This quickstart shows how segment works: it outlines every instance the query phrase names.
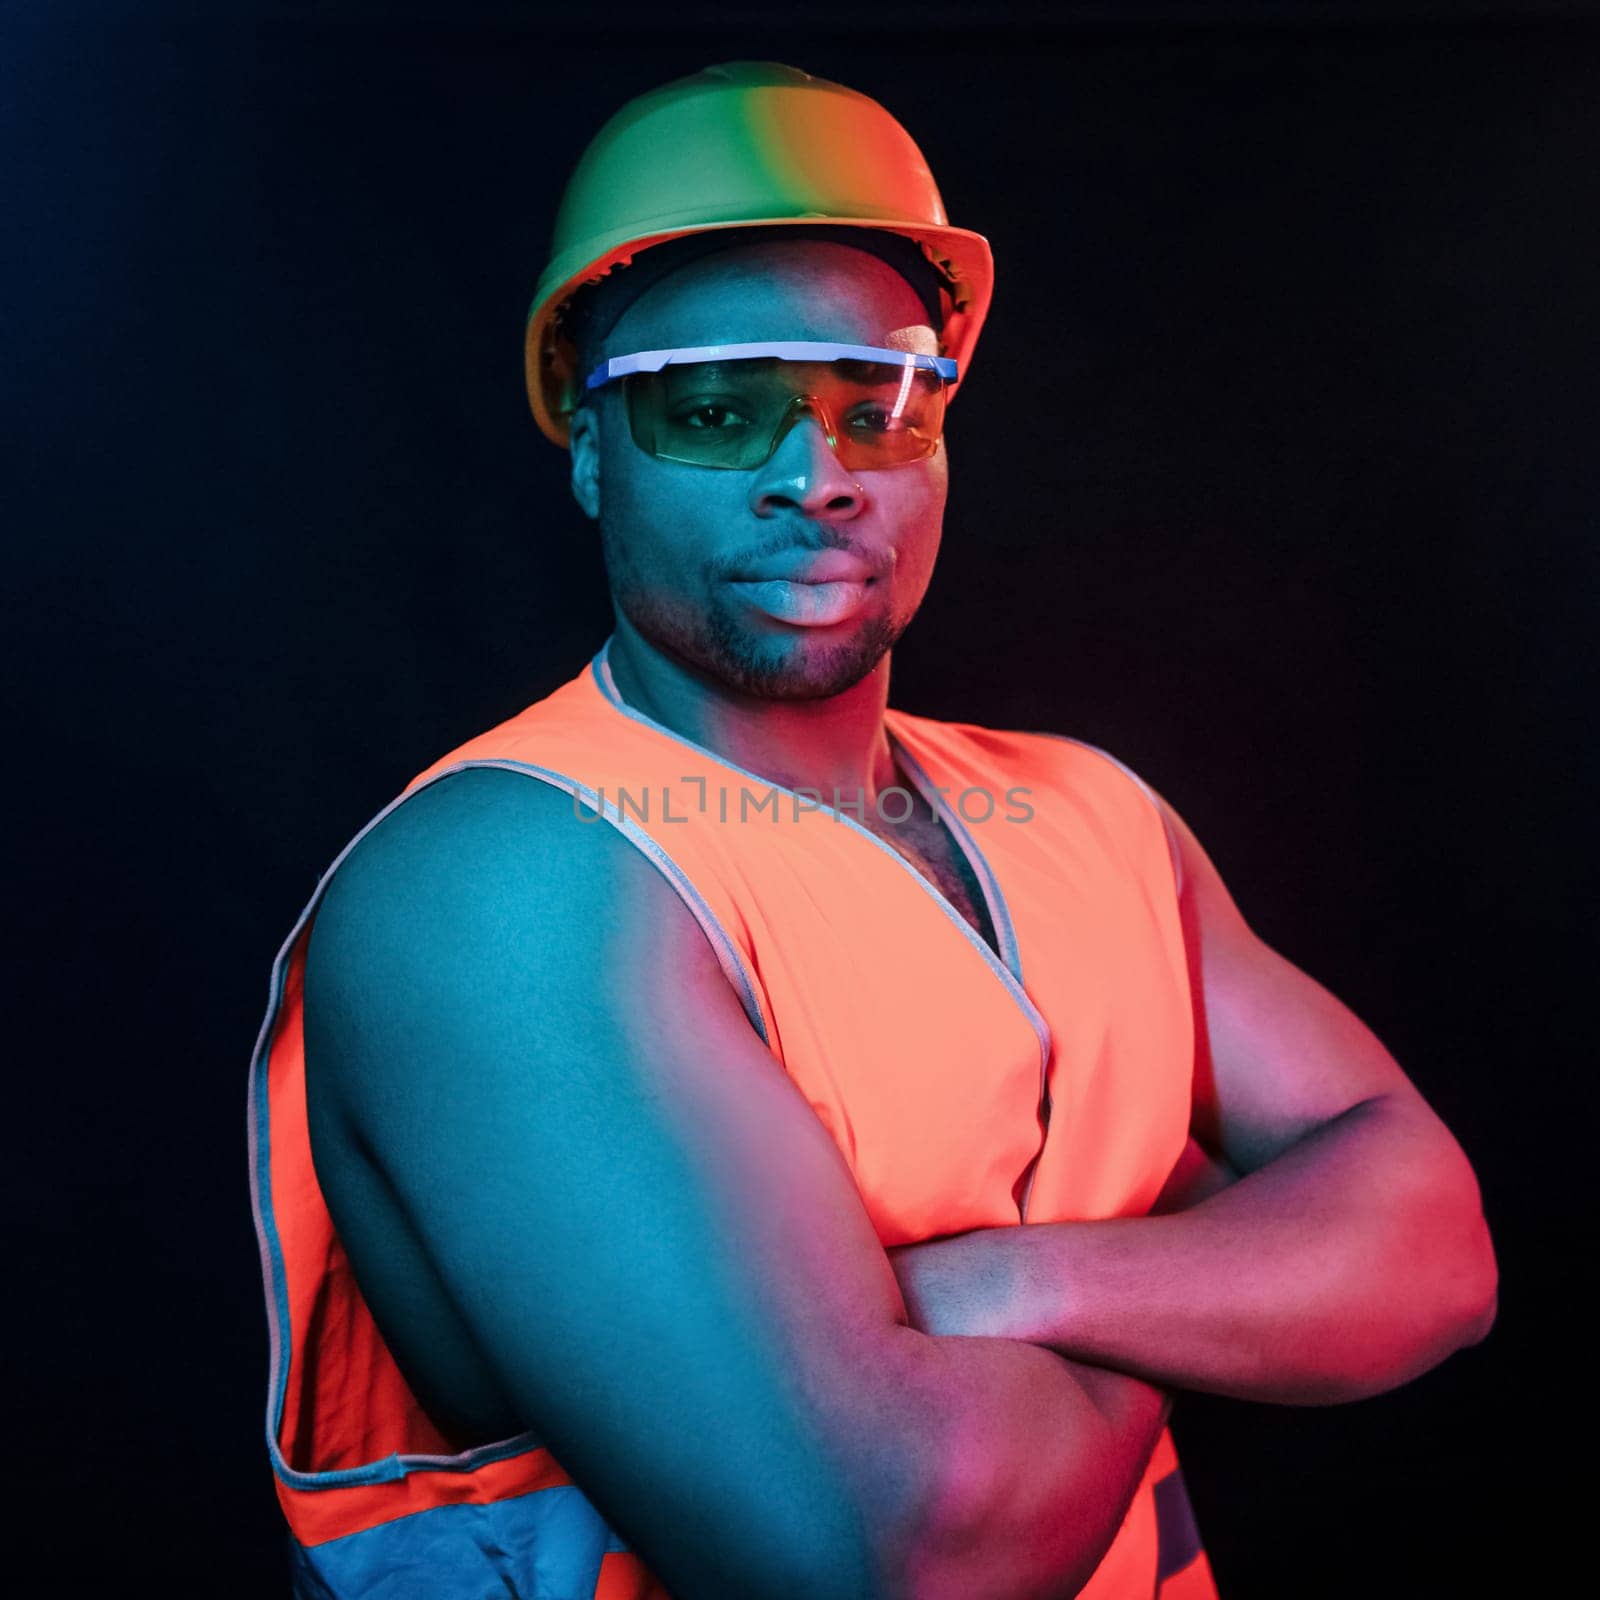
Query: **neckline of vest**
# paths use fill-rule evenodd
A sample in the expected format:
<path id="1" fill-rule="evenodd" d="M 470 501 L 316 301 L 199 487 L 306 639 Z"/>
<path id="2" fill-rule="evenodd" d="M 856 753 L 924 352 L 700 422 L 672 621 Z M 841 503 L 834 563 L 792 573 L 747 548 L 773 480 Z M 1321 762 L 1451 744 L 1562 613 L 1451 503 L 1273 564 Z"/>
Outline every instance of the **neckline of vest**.
<path id="1" fill-rule="evenodd" d="M 979 881 L 1005 961 L 932 882 L 894 849 L 844 812 L 834 812 L 836 818 L 890 858 L 919 885 L 955 928 L 979 954 L 1027 1018 L 1038 1037 L 1041 1055 L 1041 1096 L 1047 1094 L 1047 1072 L 1052 1043 L 1050 1026 L 1022 985 L 1020 951 L 1000 884 L 960 817 L 950 809 L 905 739 L 906 727 L 895 708 L 885 708 L 885 729 L 915 786 L 943 820 Z M 747 769 L 660 722 L 623 700 L 609 667 L 609 648 L 613 635 L 608 635 L 589 663 L 590 676 L 602 700 L 614 710 L 735 773 L 799 800 L 795 790 Z"/>

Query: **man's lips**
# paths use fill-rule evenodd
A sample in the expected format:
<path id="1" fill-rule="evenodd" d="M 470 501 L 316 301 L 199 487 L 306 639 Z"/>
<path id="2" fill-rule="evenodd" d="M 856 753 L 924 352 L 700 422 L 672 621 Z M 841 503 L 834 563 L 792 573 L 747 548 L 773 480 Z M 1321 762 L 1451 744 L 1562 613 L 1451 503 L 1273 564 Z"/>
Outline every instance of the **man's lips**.
<path id="1" fill-rule="evenodd" d="M 870 584 L 870 579 L 809 581 L 782 579 L 734 580 L 729 586 L 754 607 L 777 620 L 799 626 L 815 627 L 830 626 L 845 620 L 863 606 Z"/>
<path id="2" fill-rule="evenodd" d="M 873 569 L 858 557 L 839 550 L 792 550 L 781 555 L 756 562 L 734 574 L 732 579 L 735 583 L 778 581 L 808 584 L 826 584 L 837 582 L 867 583 L 875 576 Z"/>

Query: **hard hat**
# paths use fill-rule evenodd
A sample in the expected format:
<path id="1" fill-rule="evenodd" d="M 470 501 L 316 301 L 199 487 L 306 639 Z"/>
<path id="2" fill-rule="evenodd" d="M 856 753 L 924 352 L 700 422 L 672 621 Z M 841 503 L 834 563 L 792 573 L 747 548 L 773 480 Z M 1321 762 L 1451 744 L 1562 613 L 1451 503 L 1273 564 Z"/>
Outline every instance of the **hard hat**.
<path id="1" fill-rule="evenodd" d="M 929 166 L 906 130 L 882 105 L 865 94 L 774 61 L 719 63 L 633 98 L 612 115 L 590 142 L 567 181 L 556 215 L 549 258 L 536 289 L 525 332 L 525 375 L 532 411 L 541 430 L 557 445 L 569 446 L 568 421 L 579 400 L 576 354 L 560 315 L 576 292 L 654 245 L 689 234 L 763 226 L 832 224 L 896 233 L 915 242 L 948 283 L 940 349 L 960 364 L 949 394 L 958 388 L 992 299 L 993 267 L 989 242 L 977 232 L 950 226 Z"/>

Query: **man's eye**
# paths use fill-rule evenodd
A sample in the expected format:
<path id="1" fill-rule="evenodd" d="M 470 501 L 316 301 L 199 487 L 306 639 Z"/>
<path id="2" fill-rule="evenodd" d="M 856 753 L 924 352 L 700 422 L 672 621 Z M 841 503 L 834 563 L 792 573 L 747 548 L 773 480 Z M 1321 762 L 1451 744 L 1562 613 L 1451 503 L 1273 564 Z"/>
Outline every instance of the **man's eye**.
<path id="1" fill-rule="evenodd" d="M 679 412 L 674 418 L 675 422 L 698 430 L 725 431 L 745 420 L 741 415 L 730 406 L 715 402 L 708 402 Z"/>
<path id="2" fill-rule="evenodd" d="M 851 425 L 863 431 L 887 433 L 907 431 L 918 426 L 918 418 L 907 411 L 897 416 L 889 409 L 884 407 L 871 407 L 859 410 L 851 416 Z"/>

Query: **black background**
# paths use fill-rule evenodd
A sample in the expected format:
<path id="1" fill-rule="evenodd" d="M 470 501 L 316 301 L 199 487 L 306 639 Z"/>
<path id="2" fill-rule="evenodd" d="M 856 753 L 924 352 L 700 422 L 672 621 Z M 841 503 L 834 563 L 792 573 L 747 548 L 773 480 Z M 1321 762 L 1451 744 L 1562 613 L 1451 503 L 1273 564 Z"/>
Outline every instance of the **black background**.
<path id="1" fill-rule="evenodd" d="M 51 1561 L 50 1593 L 105 1592 L 142 1573 L 171 1593 L 282 1594 L 278 1517 L 259 1435 L 267 1351 L 244 1156 L 244 1077 L 275 949 L 340 845 L 422 765 L 576 672 L 611 625 L 596 541 L 522 396 L 521 329 L 565 174 L 600 121 L 630 95 L 719 59 L 777 58 L 870 92 L 906 123 L 936 172 L 951 218 L 992 240 L 997 298 L 949 423 L 953 481 L 940 568 L 923 612 L 895 656 L 893 703 L 930 715 L 1074 733 L 1121 755 L 1187 815 L 1257 929 L 1365 1017 L 1456 1131 L 1479 1170 L 1503 1268 L 1493 1335 L 1400 1392 L 1343 1408 L 1289 1410 L 1186 1397 L 1174 1425 L 1223 1597 L 1552 1592 L 1531 1570 L 1584 1532 L 1564 1502 L 1586 1381 L 1573 1296 L 1589 1263 L 1591 829 L 1581 794 L 1592 767 L 1600 31 L 1583 6 L 591 6 L 562 17 L 467 0 L 451 6 L 11 8 L 0 25 L 8 721 L 14 744 L 9 1217 L 15 1220 L 7 1440 L 41 1498 L 21 1537 Z"/>

